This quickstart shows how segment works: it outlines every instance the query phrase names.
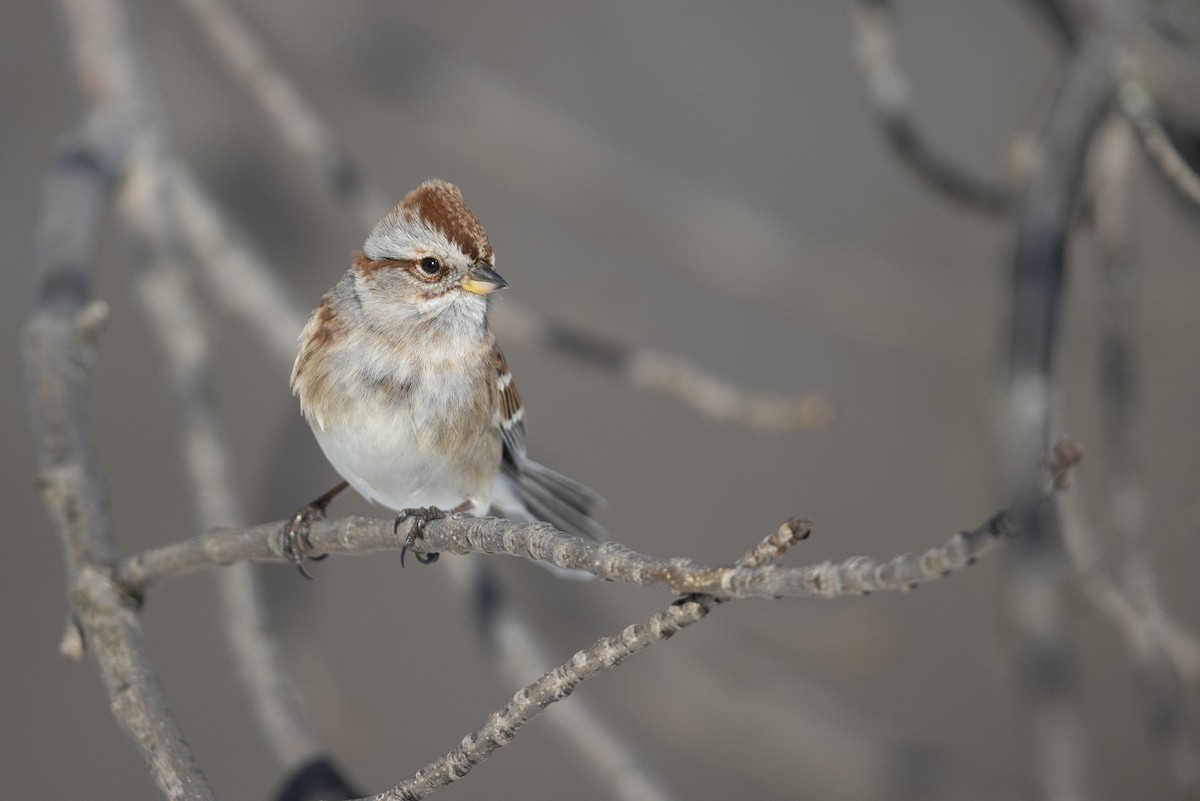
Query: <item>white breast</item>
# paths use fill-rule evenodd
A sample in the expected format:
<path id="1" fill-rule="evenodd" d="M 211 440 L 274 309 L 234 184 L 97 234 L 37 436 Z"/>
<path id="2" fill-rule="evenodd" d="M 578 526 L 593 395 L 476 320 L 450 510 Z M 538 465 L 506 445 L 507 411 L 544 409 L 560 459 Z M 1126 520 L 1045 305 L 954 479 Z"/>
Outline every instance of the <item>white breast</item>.
<path id="1" fill-rule="evenodd" d="M 483 514 L 490 504 L 492 478 L 480 484 L 478 478 L 470 479 L 437 448 L 438 433 L 466 409 L 475 390 L 470 375 L 441 369 L 432 370 L 414 366 L 393 384 L 411 383 L 411 391 L 398 401 L 394 396 L 381 396 L 371 382 L 359 377 L 349 380 L 360 385 L 348 390 L 358 397 L 352 412 L 327 422 L 324 428 L 313 425 L 317 441 L 333 467 L 363 496 L 393 510 L 429 506 L 450 510 L 469 500 L 472 504 L 471 512 Z"/>

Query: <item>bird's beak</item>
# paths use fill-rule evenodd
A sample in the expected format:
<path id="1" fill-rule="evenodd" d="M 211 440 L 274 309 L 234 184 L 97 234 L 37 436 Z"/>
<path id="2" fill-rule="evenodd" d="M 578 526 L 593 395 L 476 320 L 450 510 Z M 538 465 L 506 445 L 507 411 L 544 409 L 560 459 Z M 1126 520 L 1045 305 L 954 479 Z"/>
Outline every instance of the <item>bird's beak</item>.
<path id="1" fill-rule="evenodd" d="M 479 264 L 470 268 L 461 285 L 463 289 L 478 295 L 486 295 L 496 290 L 506 287 L 507 283 L 496 271 L 486 264 Z"/>

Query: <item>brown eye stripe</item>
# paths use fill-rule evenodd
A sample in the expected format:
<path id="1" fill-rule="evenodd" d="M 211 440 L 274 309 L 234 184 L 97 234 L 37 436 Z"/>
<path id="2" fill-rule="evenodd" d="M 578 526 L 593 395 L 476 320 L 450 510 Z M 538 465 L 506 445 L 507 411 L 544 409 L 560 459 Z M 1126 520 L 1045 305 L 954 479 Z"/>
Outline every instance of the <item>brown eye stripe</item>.
<path id="1" fill-rule="evenodd" d="M 353 257 L 353 268 L 355 272 L 364 277 L 372 277 L 377 271 L 398 268 L 413 272 L 417 267 L 417 262 L 413 260 L 384 258 L 376 259 L 371 259 L 360 250 L 355 250 Z"/>
<path id="2" fill-rule="evenodd" d="M 383 258 L 373 259 L 368 257 L 361 251 L 355 251 L 354 258 L 354 270 L 365 278 L 373 277 L 375 273 L 384 270 L 401 269 L 426 282 L 433 282 L 441 279 L 445 272 L 444 262 L 438 272 L 431 274 L 421 269 L 420 260 Z"/>

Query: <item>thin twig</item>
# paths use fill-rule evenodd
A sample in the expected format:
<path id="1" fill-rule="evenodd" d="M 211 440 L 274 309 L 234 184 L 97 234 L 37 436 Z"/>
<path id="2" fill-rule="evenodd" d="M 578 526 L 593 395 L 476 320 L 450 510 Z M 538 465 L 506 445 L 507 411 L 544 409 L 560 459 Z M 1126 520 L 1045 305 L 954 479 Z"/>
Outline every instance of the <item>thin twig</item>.
<path id="1" fill-rule="evenodd" d="M 558 531 L 544 523 L 525 524 L 494 518 L 453 517 L 429 522 L 411 551 L 424 552 L 504 554 L 543 561 L 568 569 L 583 570 L 606 580 L 665 587 L 674 594 L 707 593 L 726 598 L 773 598 L 789 596 L 830 598 L 888 590 L 907 590 L 962 570 L 1012 536 L 1017 531 L 1008 513 L 998 512 L 974 530 L 957 533 L 944 544 L 918 554 L 903 554 L 885 562 L 863 556 L 794 568 L 771 566 L 752 568 L 702 566 L 683 558 L 662 559 L 641 554 L 614 542 L 600 543 Z M 282 543 L 283 520 L 244 529 L 219 531 L 148 550 L 124 559 L 116 570 L 121 585 L 135 592 L 162 578 L 209 566 L 247 560 L 288 562 Z M 324 553 L 361 554 L 377 550 L 398 550 L 405 545 L 409 525 L 394 531 L 392 521 L 349 517 L 312 523 L 310 537 L 313 550 Z"/>
<path id="2" fill-rule="evenodd" d="M 240 497 L 235 489 L 233 460 L 214 405 L 214 386 L 210 372 L 208 332 L 187 273 L 182 264 L 170 213 L 165 159 L 159 147 L 142 148 L 132 166 L 122 194 L 122 207 L 137 268 L 135 286 L 144 314 L 164 351 L 163 361 L 179 415 L 181 446 L 195 501 L 198 528 L 203 532 L 219 525 L 243 525 Z M 263 736 L 286 773 L 310 761 L 323 750 L 312 723 L 280 655 L 253 566 L 243 562 L 218 573 L 218 595 L 225 634 L 246 694 Z"/>
<path id="3" fill-rule="evenodd" d="M 1178 196 L 1194 209 L 1200 209 L 1200 177 L 1179 152 L 1162 124 L 1157 106 L 1143 83 L 1131 76 L 1125 76 L 1119 84 L 1118 101 L 1119 107 L 1137 131 L 1142 148 L 1163 178 L 1176 192 Z"/>
<path id="4" fill-rule="evenodd" d="M 479 729 L 467 735 L 459 746 L 421 769 L 410 779 L 374 797 L 370 801 L 415 801 L 448 784 L 463 778 L 470 770 L 513 739 L 521 728 L 550 705 L 569 696 L 580 683 L 618 665 L 626 658 L 656 643 L 667 640 L 679 631 L 703 619 L 720 600 L 715 595 L 692 593 L 676 602 L 644 623 L 627 627 L 620 635 L 602 638 L 588 648 L 578 652 L 568 661 L 544 673 L 540 678 L 517 693 L 509 704 L 491 715 Z M 734 568 L 753 569 L 782 556 L 791 545 L 807 536 L 810 528 L 806 521 L 791 520 L 736 563 Z"/>
<path id="5" fill-rule="evenodd" d="M 136 598 L 125 593 L 111 580 L 111 567 L 118 557 L 103 476 L 88 433 L 86 372 L 94 357 L 95 339 L 107 308 L 91 298 L 91 276 L 100 214 L 118 180 L 125 172 L 147 110 L 145 88 L 128 43 L 128 26 L 123 7 L 113 0 L 62 3 L 66 34 L 88 110 L 84 123 L 59 148 L 45 182 L 39 223 L 35 305 L 23 338 L 31 411 L 40 464 L 43 496 L 63 543 L 71 610 L 86 647 L 94 654 L 116 720 L 136 744 L 160 792 L 168 799 L 210 799 L 214 797 L 168 708 L 144 648 Z"/>
<path id="6" fill-rule="evenodd" d="M 168 186 L 167 199 L 172 215 L 172 222 L 190 255 L 202 268 L 198 272 L 218 301 L 245 322 L 268 347 L 269 352 L 282 367 L 290 367 L 297 351 L 297 338 L 307 318 L 307 313 L 293 296 L 291 287 L 278 279 L 277 273 L 268 267 L 225 213 L 204 190 L 186 166 L 177 163 L 166 166 Z"/>
<path id="7" fill-rule="evenodd" d="M 868 96 L 890 144 L 903 161 L 930 185 L 951 199 L 993 214 L 1003 214 L 1012 203 L 1012 192 L 1007 186 L 972 174 L 938 153 L 918 130 L 912 118 L 910 106 L 911 84 L 901 65 L 897 50 L 893 8 L 890 0 L 857 0 L 851 7 L 853 46 L 856 64 L 868 90 Z"/>
<path id="8" fill-rule="evenodd" d="M 537 680 L 516 693 L 511 702 L 490 716 L 480 728 L 466 735 L 458 747 L 418 771 L 414 777 L 381 794 L 372 797 L 373 801 L 413 801 L 424 797 L 438 788 L 464 777 L 470 770 L 513 739 L 521 728 L 551 704 L 568 697 L 578 684 L 620 664 L 625 658 L 671 636 L 705 617 L 713 606 L 712 598 L 706 597 L 701 599 L 689 599 L 651 617 L 646 623 L 629 626 L 616 636 L 602 638 L 588 648 L 578 652 L 567 662 L 547 672 Z"/>
<path id="9" fill-rule="evenodd" d="M 547 643 L 539 636 L 533 623 L 508 598 L 495 569 L 487 559 L 473 558 L 446 560 L 445 568 L 461 597 L 468 598 L 485 645 L 503 680 L 517 687 L 553 663 Z M 618 801 L 671 801 L 675 796 L 637 750 L 621 736 L 585 698 L 576 698 L 572 703 L 561 706 L 546 722 L 555 730 L 553 739 L 576 753 L 585 769 L 590 771 L 596 783 Z"/>

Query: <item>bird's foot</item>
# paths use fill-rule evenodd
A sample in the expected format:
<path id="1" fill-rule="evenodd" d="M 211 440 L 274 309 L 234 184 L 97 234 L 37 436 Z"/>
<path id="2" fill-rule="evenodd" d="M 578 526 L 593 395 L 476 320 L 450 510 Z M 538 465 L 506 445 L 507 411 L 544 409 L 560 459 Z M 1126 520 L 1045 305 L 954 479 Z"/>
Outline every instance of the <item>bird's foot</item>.
<path id="1" fill-rule="evenodd" d="M 429 521 L 446 518 L 447 514 L 443 509 L 432 507 L 407 508 L 399 512 L 394 522 L 393 531 L 397 534 L 400 524 L 411 518 L 415 521 L 402 548 L 400 557 L 403 568 L 406 553 L 418 540 L 423 538 L 423 529 Z M 422 564 L 431 564 L 437 561 L 440 555 L 438 552 L 426 553 L 414 552 L 418 562 Z"/>
<path id="2" fill-rule="evenodd" d="M 310 579 L 314 578 L 302 564 L 305 557 L 315 562 L 327 558 L 327 554 L 313 555 L 309 554 L 313 547 L 310 537 L 310 526 L 313 521 L 324 519 L 327 508 L 332 500 L 349 486 L 348 482 L 342 481 L 330 490 L 299 509 L 290 519 L 283 532 L 283 550 L 303 576 Z"/>
<path id="3" fill-rule="evenodd" d="M 286 525 L 283 532 L 283 551 L 302 575 L 310 579 L 314 578 L 304 566 L 304 560 L 320 561 L 327 558 L 327 554 L 314 555 L 310 553 L 313 547 L 310 537 L 310 526 L 313 521 L 325 519 L 325 507 L 311 502 L 297 510 Z"/>

